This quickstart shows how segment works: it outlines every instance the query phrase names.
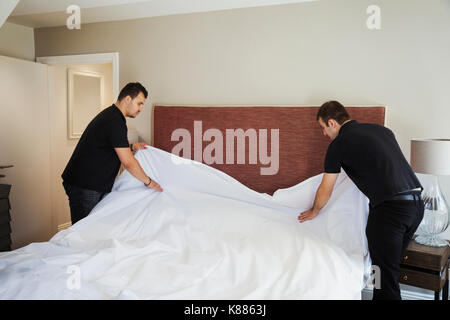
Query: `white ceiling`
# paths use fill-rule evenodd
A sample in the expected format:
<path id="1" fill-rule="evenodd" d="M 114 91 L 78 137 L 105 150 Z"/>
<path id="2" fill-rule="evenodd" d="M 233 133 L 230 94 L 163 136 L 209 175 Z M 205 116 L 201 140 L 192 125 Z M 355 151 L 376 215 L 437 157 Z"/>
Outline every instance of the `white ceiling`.
<path id="1" fill-rule="evenodd" d="M 0 3 L 0 27 L 1 27 L 10 14 L 14 9 L 18 2 L 18 0 L 2 0 Z"/>
<path id="2" fill-rule="evenodd" d="M 316 1 L 318 0 L 20 0 L 8 19 L 8 22 L 19 24 L 35 28 L 43 27 L 62 26 L 66 24 L 66 21 L 69 16 L 66 12 L 66 8 L 70 5 L 78 5 L 81 9 L 81 24 L 87 23 L 135 19 L 177 14 L 213 11 L 251 7 L 275 5 Z"/>

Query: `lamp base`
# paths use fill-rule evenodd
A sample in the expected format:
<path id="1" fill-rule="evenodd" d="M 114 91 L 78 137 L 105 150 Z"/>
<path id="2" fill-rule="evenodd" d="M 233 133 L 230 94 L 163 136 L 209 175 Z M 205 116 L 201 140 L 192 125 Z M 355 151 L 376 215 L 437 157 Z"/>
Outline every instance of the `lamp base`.
<path id="1" fill-rule="evenodd" d="M 440 247 L 447 246 L 450 244 L 446 241 L 448 240 L 443 239 L 436 235 L 420 235 L 415 238 L 415 241 L 420 244 L 428 246 Z"/>

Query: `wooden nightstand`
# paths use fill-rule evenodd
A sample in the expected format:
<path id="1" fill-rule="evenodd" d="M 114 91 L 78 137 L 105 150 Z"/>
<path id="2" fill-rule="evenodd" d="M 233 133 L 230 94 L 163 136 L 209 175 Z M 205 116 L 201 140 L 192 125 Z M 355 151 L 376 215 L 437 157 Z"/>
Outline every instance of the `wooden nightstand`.
<path id="1" fill-rule="evenodd" d="M 9 196 L 11 185 L 0 184 L 0 252 L 5 251 L 11 251 L 11 239 L 10 235 L 11 231 L 10 222 L 11 218 L 9 210 L 10 210 Z"/>
<path id="2" fill-rule="evenodd" d="M 409 244 L 405 254 L 402 258 L 400 268 L 400 283 L 425 289 L 431 290 L 435 292 L 435 300 L 439 300 L 440 292 L 442 291 L 442 300 L 448 300 L 449 278 L 449 265 L 450 247 L 434 247 L 426 246 L 416 243 L 413 238 Z"/>

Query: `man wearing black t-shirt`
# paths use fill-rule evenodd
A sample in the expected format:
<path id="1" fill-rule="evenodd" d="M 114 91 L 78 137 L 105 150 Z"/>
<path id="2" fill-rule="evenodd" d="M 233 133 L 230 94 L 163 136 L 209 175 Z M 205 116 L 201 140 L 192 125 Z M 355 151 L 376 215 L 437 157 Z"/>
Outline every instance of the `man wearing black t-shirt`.
<path id="1" fill-rule="evenodd" d="M 127 137 L 126 117 L 134 118 L 141 112 L 148 94 L 145 88 L 139 83 L 128 83 L 121 91 L 116 103 L 100 112 L 88 125 L 84 131 L 62 175 L 64 188 L 69 199 L 72 224 L 87 216 L 94 207 L 105 195 L 111 191 L 113 185 L 121 164 L 126 170 L 147 187 L 161 192 L 162 190 L 158 183 L 146 175 L 133 154 L 134 150 L 145 149 L 145 143 L 136 143 L 130 146 Z"/>
<path id="2" fill-rule="evenodd" d="M 424 211 L 424 205 L 420 195 L 423 188 L 401 151 L 392 131 L 385 127 L 376 124 L 360 123 L 351 119 L 343 106 L 338 101 L 330 101 L 323 104 L 319 109 L 317 119 L 324 135 L 329 137 L 332 141 L 329 146 L 325 158 L 323 179 L 317 190 L 313 207 L 299 215 L 298 219 L 301 223 L 314 218 L 326 204 L 330 198 L 339 173 L 342 168 L 359 189 L 370 200 L 366 233 L 370 255 L 374 266 L 378 266 L 380 271 L 380 283 L 375 285 L 373 293 L 373 299 L 401 299 L 399 286 L 400 262 L 408 244 L 418 227 L 423 217 Z"/>

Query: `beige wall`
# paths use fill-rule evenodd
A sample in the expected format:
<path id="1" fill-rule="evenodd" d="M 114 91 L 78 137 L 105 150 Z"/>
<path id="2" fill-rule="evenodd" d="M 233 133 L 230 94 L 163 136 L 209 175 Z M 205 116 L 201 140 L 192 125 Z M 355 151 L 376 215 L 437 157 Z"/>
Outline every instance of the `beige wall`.
<path id="1" fill-rule="evenodd" d="M 50 169 L 50 129 L 47 80 L 47 66 L 23 60 L 0 56 L 0 164 L 13 164 L 13 168 L 2 170 L 7 175 L 5 179 L 1 179 L 0 183 L 12 184 L 10 197 L 11 209 L 12 248 L 15 249 L 33 242 L 48 241 L 52 235 L 51 228 L 53 223 L 51 214 Z"/>
<path id="2" fill-rule="evenodd" d="M 81 31 L 69 30 L 65 27 L 35 29 L 36 56 L 109 52 L 120 52 L 120 87 L 130 81 L 140 81 L 149 89 L 150 100 L 145 111 L 134 120 L 128 120 L 146 141 L 151 141 L 151 103 L 171 104 L 278 105 L 319 105 L 329 99 L 336 99 L 347 105 L 387 105 L 387 126 L 393 129 L 405 154 L 409 160 L 411 137 L 449 137 L 450 99 L 449 81 L 450 67 L 450 3 L 445 0 L 380 0 L 375 3 L 381 7 L 382 30 L 369 31 L 366 26 L 367 15 L 366 8 L 374 2 L 367 0 L 323 0 L 318 2 L 161 17 L 117 22 L 82 25 Z M 443 179 L 443 188 L 450 199 L 450 179 Z"/>
<path id="3" fill-rule="evenodd" d="M 35 61 L 34 33 L 33 28 L 27 27 L 6 22 L 3 26 L 0 27 L 0 55 L 8 56 L 26 60 Z"/>
<path id="4" fill-rule="evenodd" d="M 145 111 L 134 120 L 128 120 L 147 141 L 151 141 L 151 104 L 270 105 L 319 105 L 328 99 L 336 99 L 347 105 L 384 105 L 388 107 L 386 124 L 393 130 L 407 158 L 410 153 L 410 139 L 420 137 L 449 138 L 450 98 L 449 82 L 450 66 L 450 3 L 446 0 L 379 0 L 375 2 L 381 9 L 381 30 L 370 31 L 366 26 L 367 7 L 374 3 L 370 0 L 322 0 L 318 2 L 161 17 L 108 23 L 85 24 L 80 30 L 69 30 L 65 27 L 35 29 L 36 56 L 112 52 L 120 52 L 120 87 L 130 81 L 140 81 L 149 89 L 150 99 Z M 450 177 L 442 177 L 443 190 L 450 200 Z"/>
<path id="5" fill-rule="evenodd" d="M 382 30 L 372 32 L 366 28 L 366 8 L 372 1 L 358 0 L 324 1 L 310 3 L 162 17 L 118 22 L 87 24 L 80 30 L 69 30 L 64 27 L 35 29 L 36 56 L 120 51 L 120 85 L 136 80 L 140 81 L 150 89 L 151 103 L 183 104 L 237 104 L 318 105 L 328 99 L 337 99 L 348 105 L 388 105 L 387 124 L 395 130 L 405 152 L 409 155 L 409 139 L 416 136 L 438 137 L 448 135 L 445 120 L 450 114 L 450 91 L 448 87 L 448 75 L 450 71 L 449 47 L 450 13 L 448 0 L 416 0 L 378 1 L 382 15 Z M 150 112 L 149 108 L 135 120 L 146 139 L 150 139 Z"/>
<path id="6" fill-rule="evenodd" d="M 48 70 L 50 123 L 51 171 L 52 214 L 54 218 L 52 228 L 53 233 L 57 233 L 57 227 L 65 224 L 70 223 L 70 212 L 68 200 L 63 187 L 61 175 L 73 152 L 79 139 L 68 139 L 67 104 L 67 68 L 80 71 L 88 71 L 100 73 L 104 75 L 104 91 L 105 93 L 101 108 L 105 108 L 111 105 L 114 99 L 112 95 L 112 63 L 104 64 L 50 66 Z"/>

